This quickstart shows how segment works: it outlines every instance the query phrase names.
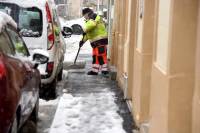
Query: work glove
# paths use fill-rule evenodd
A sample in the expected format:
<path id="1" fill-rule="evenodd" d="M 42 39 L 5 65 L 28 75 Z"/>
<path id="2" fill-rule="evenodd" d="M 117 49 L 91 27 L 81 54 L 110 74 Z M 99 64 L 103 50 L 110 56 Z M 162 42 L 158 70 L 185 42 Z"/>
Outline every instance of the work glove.
<path id="1" fill-rule="evenodd" d="M 79 47 L 82 47 L 84 43 L 85 42 L 81 41 L 79 43 Z"/>

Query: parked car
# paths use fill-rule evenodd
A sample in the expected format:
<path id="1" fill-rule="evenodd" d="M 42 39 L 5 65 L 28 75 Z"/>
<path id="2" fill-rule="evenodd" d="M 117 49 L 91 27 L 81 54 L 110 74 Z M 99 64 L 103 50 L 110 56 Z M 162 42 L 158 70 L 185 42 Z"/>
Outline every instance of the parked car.
<path id="1" fill-rule="evenodd" d="M 52 97 L 56 97 L 56 87 L 57 81 L 62 80 L 63 64 L 64 58 L 64 54 L 66 49 L 66 45 L 63 37 L 60 31 L 60 23 L 57 14 L 56 7 L 53 0 L 5 0 L 0 2 L 0 10 L 10 14 L 17 23 L 21 34 L 22 34 L 23 38 L 26 43 L 31 54 L 33 49 L 40 49 L 47 50 L 49 54 L 49 59 L 48 63 L 41 65 L 38 67 L 40 71 L 41 75 L 41 96 L 47 97 L 51 96 Z"/>
<path id="2" fill-rule="evenodd" d="M 40 74 L 37 68 L 38 65 L 48 62 L 48 53 L 45 51 L 39 49 L 34 51 L 32 56 L 30 56 L 29 52 L 23 40 L 20 36 L 17 31 L 17 25 L 11 17 L 4 13 L 0 11 L 0 133 L 17 133 L 20 129 L 24 131 L 27 125 L 32 125 L 28 128 L 32 127 L 31 130 L 36 133 L 36 127 L 35 125 L 37 121 L 38 114 L 39 90 L 40 82 L 41 82 L 40 78 Z"/>

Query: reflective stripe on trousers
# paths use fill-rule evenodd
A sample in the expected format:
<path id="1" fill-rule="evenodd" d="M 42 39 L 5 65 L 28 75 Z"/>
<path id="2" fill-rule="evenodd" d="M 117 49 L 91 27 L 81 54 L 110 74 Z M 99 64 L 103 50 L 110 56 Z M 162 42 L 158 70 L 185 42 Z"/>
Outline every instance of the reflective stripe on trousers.
<path id="1" fill-rule="evenodd" d="M 93 51 L 92 55 L 93 53 L 92 71 L 97 72 L 101 69 L 101 71 L 108 71 L 108 67 L 107 62 L 108 64 L 107 57 L 107 45 L 103 45 L 93 48 Z"/>

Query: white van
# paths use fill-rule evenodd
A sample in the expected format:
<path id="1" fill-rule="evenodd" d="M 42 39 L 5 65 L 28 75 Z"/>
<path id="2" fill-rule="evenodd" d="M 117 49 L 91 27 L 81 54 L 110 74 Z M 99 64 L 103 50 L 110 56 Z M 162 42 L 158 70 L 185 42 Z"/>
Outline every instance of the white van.
<path id="1" fill-rule="evenodd" d="M 56 11 L 56 7 L 53 0 L 0 0 L 0 10 L 5 12 L 12 16 L 15 21 L 17 22 L 19 30 L 30 52 L 35 49 L 40 49 L 47 50 L 49 54 L 49 62 L 43 65 L 40 65 L 39 68 L 41 75 L 41 87 L 40 96 L 45 97 L 50 97 L 48 96 L 55 97 L 56 95 L 56 85 L 57 81 L 62 80 L 62 76 L 64 56 L 66 45 L 62 35 L 60 31 L 61 30 L 59 20 Z"/>

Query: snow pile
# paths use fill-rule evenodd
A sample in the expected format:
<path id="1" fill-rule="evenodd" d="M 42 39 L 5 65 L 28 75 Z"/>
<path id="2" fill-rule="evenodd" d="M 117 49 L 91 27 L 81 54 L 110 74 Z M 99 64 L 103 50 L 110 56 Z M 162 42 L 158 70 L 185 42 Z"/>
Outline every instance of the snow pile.
<path id="1" fill-rule="evenodd" d="M 53 120 L 53 118 L 55 114 L 57 106 L 59 102 L 59 99 L 48 101 L 47 101 L 40 99 L 39 103 L 40 105 L 38 114 L 39 116 L 39 120 L 37 125 L 38 127 L 38 133 L 49 133 L 50 128 Z"/>
<path id="2" fill-rule="evenodd" d="M 31 30 L 26 29 L 22 29 L 19 33 L 21 35 L 25 37 L 40 37 L 40 33 L 37 31 L 36 32 Z"/>
<path id="3" fill-rule="evenodd" d="M 57 105 L 59 101 L 59 99 L 51 100 L 47 101 L 42 99 L 41 98 L 39 102 L 40 106 L 56 105 Z"/>
<path id="4" fill-rule="evenodd" d="M 122 124 L 123 120 L 122 119 L 117 112 L 118 108 L 114 101 L 115 98 L 113 93 L 108 91 L 108 89 L 103 89 L 105 90 L 101 93 L 88 94 L 87 96 L 83 97 L 73 97 L 72 95 L 68 94 L 64 94 L 59 103 L 54 120 L 49 133 L 102 133 L 126 133 L 123 129 Z"/>
<path id="5" fill-rule="evenodd" d="M 67 70 L 63 70 L 63 74 L 62 77 L 63 79 L 67 79 L 68 75 L 68 71 Z M 64 85 L 65 81 L 62 81 L 63 85 L 62 88 Z"/>

